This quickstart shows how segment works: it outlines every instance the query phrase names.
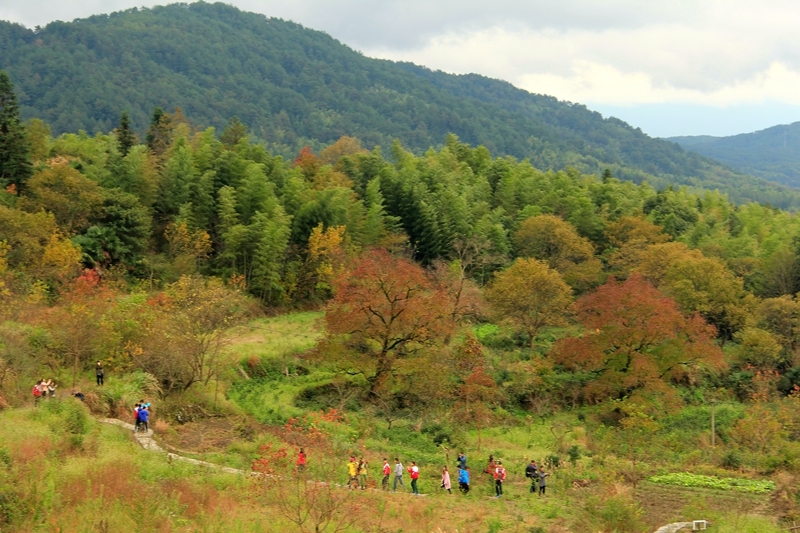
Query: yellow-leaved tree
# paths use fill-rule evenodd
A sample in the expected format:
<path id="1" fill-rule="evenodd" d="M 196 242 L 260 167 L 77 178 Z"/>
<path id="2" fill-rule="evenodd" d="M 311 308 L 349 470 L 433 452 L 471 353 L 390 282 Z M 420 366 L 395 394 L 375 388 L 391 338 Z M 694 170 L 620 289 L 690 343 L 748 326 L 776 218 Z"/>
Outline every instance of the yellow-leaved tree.
<path id="1" fill-rule="evenodd" d="M 603 264 L 595 256 L 594 247 L 589 240 L 579 235 L 573 226 L 559 217 L 552 215 L 531 216 L 522 222 L 513 236 L 513 245 L 518 256 L 535 258 L 546 262 L 549 267 L 559 272 L 567 284 L 580 292 L 590 289 L 598 283 Z"/>
<path id="2" fill-rule="evenodd" d="M 488 288 L 485 295 L 495 314 L 502 320 L 529 335 L 530 348 L 534 346 L 536 334 L 544 327 L 566 325 L 573 299 L 572 291 L 557 271 L 549 267 L 545 262 L 534 259 L 517 259 L 508 269 L 496 274 L 494 281 Z"/>

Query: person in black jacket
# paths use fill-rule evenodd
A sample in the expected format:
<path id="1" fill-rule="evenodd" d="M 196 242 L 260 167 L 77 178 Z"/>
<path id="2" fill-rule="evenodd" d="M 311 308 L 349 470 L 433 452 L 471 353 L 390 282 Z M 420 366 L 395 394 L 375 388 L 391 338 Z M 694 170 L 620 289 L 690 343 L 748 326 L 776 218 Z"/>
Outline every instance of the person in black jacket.
<path id="1" fill-rule="evenodd" d="M 98 386 L 100 386 L 104 385 L 104 372 L 103 367 L 101 363 L 101 361 L 97 361 L 96 368 L 96 381 Z"/>
<path id="2" fill-rule="evenodd" d="M 536 493 L 537 489 L 538 472 L 538 468 L 536 464 L 535 460 L 531 460 L 530 464 L 526 467 L 525 472 L 525 476 L 531 479 L 530 493 Z"/>

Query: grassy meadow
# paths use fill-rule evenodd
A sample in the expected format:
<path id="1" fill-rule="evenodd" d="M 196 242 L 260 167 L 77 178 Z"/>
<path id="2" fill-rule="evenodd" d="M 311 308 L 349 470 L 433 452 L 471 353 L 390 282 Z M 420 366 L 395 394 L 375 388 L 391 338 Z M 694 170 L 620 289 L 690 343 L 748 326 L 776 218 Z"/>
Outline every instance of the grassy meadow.
<path id="1" fill-rule="evenodd" d="M 646 452 L 626 454 L 619 441 L 626 436 L 600 422 L 605 411 L 599 407 L 587 407 L 535 417 L 528 414 L 497 412 L 491 424 L 480 429 L 463 427 L 441 412 L 389 419 L 369 404 L 361 403 L 340 376 L 309 364 L 304 356 L 322 337 L 320 313 L 305 312 L 255 320 L 230 332 L 218 380 L 154 403 L 155 438 L 164 446 L 187 456 L 249 471 L 259 458 L 272 457 L 267 469 L 277 477 L 227 474 L 167 459 L 166 455 L 140 449 L 127 430 L 99 422 L 94 415 L 107 408 L 110 396 L 123 403 L 141 393 L 143 385 L 136 375 L 110 378 L 105 391 L 85 381 L 86 404 L 67 397 L 0 412 L 0 531 L 159 531 L 248 532 L 303 531 L 483 533 L 649 532 L 672 521 L 707 519 L 718 533 L 771 533 L 781 531 L 774 509 L 795 478 L 776 469 L 770 474 L 747 465 L 747 458 L 734 469 L 721 466 L 734 447 L 721 441 L 713 449 L 708 442 L 708 407 L 690 406 L 663 416 L 659 430 L 647 436 Z M 651 475 L 685 472 L 728 478 L 774 479 L 778 489 L 763 495 L 697 487 L 659 484 L 647 480 Z M 423 497 L 379 491 L 382 459 L 397 457 L 406 465 L 413 459 L 421 466 L 420 487 Z M 369 461 L 368 491 L 346 490 L 346 461 L 350 453 Z M 530 494 L 524 468 L 531 459 L 546 465 L 550 474 L 545 497 Z M 493 481 L 482 471 L 490 454 L 502 460 L 508 472 L 503 498 L 494 498 Z M 724 436 L 743 414 L 744 406 L 733 402 L 716 406 L 717 430 Z M 472 491 L 466 496 L 457 492 L 455 460 L 459 451 L 466 452 L 472 476 Z M 299 482 L 293 468 L 294 455 L 304 445 L 310 464 Z M 439 488 L 442 466 L 448 465 L 454 488 L 452 495 Z M 329 509 L 329 521 L 316 522 L 322 509 Z M 297 521 L 302 512 L 310 516 L 304 524 Z M 275 450 L 286 450 L 279 460 Z"/>

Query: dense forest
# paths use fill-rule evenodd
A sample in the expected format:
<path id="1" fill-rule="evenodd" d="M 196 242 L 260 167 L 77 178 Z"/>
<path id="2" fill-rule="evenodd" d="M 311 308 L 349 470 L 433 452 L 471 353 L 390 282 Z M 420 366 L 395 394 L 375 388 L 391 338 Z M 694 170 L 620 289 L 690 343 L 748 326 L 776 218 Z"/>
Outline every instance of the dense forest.
<path id="1" fill-rule="evenodd" d="M 735 205 L 719 192 L 696 194 L 683 189 L 662 190 L 617 179 L 607 169 L 600 178 L 573 170 L 543 171 L 508 157 L 493 157 L 485 146 L 471 147 L 450 134 L 442 149 L 415 156 L 396 141 L 388 154 L 365 150 L 357 138 L 343 137 L 316 154 L 306 146 L 289 162 L 249 140 L 246 127 L 234 118 L 219 135 L 213 128 L 197 130 L 180 110 L 172 114 L 156 108 L 143 144 L 138 142 L 125 113 L 112 134 L 65 133 L 51 138 L 47 124 L 36 118 L 25 125 L 19 120 L 15 96 L 7 75 L 2 72 L 4 138 L 0 153 L 0 242 L 4 243 L 5 292 L 16 297 L 34 294 L 40 301 L 54 303 L 81 272 L 150 290 L 167 287 L 195 273 L 222 279 L 272 307 L 318 305 L 333 296 L 337 276 L 364 251 L 379 247 L 412 259 L 452 283 L 456 273 L 459 296 L 467 283 L 482 287 L 520 260 L 535 259 L 556 273 L 567 299 L 589 295 L 605 282 L 612 285 L 637 273 L 676 303 L 683 314 L 699 313 L 714 329 L 719 342 L 746 340 L 751 333 L 777 350 L 769 364 L 784 371 L 793 368 L 794 334 L 778 329 L 764 314 L 775 305 L 795 307 L 794 295 L 800 290 L 800 221 L 791 213 L 757 204 Z M 534 347 L 537 331 L 550 322 L 529 324 L 520 318 L 520 333 Z"/>
<path id="2" fill-rule="evenodd" d="M 143 135 L 155 106 L 179 106 L 197 124 L 222 130 L 229 118 L 237 115 L 255 137 L 266 142 L 272 153 L 290 157 L 306 144 L 316 151 L 345 135 L 360 138 L 366 147 L 380 146 L 387 154 L 396 138 L 411 152 L 419 156 L 430 147 L 441 148 L 446 134 L 453 133 L 470 146 L 482 145 L 497 156 L 527 157 L 536 168 L 550 170 L 576 169 L 585 174 L 599 174 L 608 167 L 616 177 L 661 188 L 684 185 L 723 192 L 736 202 L 756 201 L 786 208 L 800 207 L 800 193 L 731 170 L 669 142 L 651 138 L 616 118 L 605 118 L 583 106 L 520 90 L 505 82 L 474 75 L 455 76 L 409 64 L 367 58 L 326 35 L 283 20 L 242 12 L 231 6 L 198 2 L 114 13 L 71 22 L 55 22 L 34 30 L 0 21 L 0 68 L 8 70 L 18 89 L 23 118 L 42 118 L 56 134 L 79 131 L 108 132 L 115 126 L 121 111 L 128 111 L 134 131 Z"/>
<path id="3" fill-rule="evenodd" d="M 686 149 L 715 159 L 728 165 L 732 168 L 770 181 L 792 187 L 800 187 L 800 121 L 792 124 L 776 126 L 755 132 L 726 137 L 696 136 L 676 137 L 669 139 L 681 145 Z"/>

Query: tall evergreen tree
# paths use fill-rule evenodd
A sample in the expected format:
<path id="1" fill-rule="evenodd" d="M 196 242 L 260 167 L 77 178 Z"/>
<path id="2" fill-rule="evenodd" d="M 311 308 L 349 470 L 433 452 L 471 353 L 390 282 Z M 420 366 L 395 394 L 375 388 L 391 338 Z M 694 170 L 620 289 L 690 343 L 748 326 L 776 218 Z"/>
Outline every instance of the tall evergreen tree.
<path id="1" fill-rule="evenodd" d="M 165 112 L 158 106 L 154 111 L 146 137 L 146 142 L 149 149 L 157 156 L 161 156 L 169 147 L 172 141 L 171 135 L 173 127 L 173 123 L 171 115 Z"/>
<path id="2" fill-rule="evenodd" d="M 135 135 L 132 131 L 130 125 L 130 120 L 127 112 L 122 112 L 120 119 L 119 125 L 116 131 L 116 136 L 120 152 L 123 157 L 127 155 L 132 147 L 136 144 L 136 140 Z"/>
<path id="3" fill-rule="evenodd" d="M 227 126 L 220 137 L 220 140 L 227 149 L 233 149 L 240 140 L 247 137 L 247 126 L 242 123 L 238 117 L 232 117 Z"/>
<path id="4" fill-rule="evenodd" d="M 25 134 L 24 127 L 20 121 L 18 103 L 8 74 L 4 71 L 0 71 L 0 185 L 5 186 L 13 185 L 18 193 L 23 190 L 26 182 L 32 174 L 32 166 L 30 158 L 30 148 Z"/>

